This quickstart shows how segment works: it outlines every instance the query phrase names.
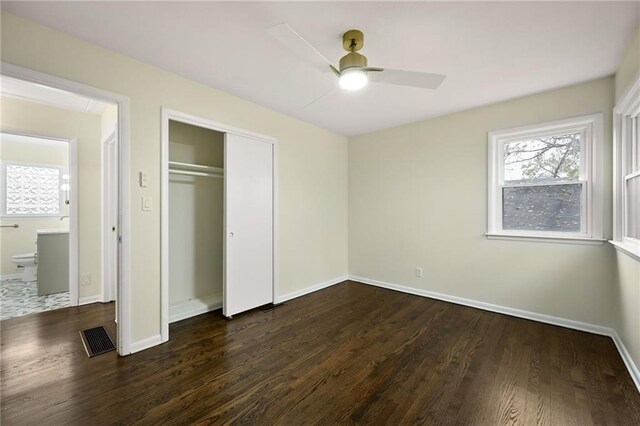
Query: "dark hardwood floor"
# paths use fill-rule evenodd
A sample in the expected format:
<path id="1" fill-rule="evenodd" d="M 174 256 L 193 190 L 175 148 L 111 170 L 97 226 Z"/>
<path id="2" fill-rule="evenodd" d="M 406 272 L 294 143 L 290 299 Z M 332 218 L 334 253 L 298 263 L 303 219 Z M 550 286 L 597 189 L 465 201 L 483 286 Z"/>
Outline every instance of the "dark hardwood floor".
<path id="1" fill-rule="evenodd" d="M 216 424 L 231 423 L 300 425 L 307 424 L 416 424 L 495 425 L 509 424 L 582 425 L 597 424 L 640 425 L 640 398 L 610 338 L 603 337 L 350 282 L 345 283 L 290 301 L 277 309 L 252 311 L 227 322 L 218 311 L 170 325 L 171 342 L 121 359 L 114 352 L 87 359 L 78 334 L 79 329 L 113 322 L 114 306 L 97 304 L 1 321 L 1 419 L 3 425 L 108 424 Z"/>

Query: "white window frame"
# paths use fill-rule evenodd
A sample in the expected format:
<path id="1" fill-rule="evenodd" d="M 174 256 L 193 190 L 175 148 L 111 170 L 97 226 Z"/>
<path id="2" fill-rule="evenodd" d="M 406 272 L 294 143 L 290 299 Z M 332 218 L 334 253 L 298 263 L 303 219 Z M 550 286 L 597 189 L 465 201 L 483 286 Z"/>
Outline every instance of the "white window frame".
<path id="1" fill-rule="evenodd" d="M 51 164 L 39 163 L 33 163 L 7 160 L 7 161 L 0 161 L 0 169 L 2 186 L 0 189 L 0 218 L 5 220 L 16 219 L 48 219 L 61 217 L 64 213 L 65 199 L 64 192 L 61 188 L 62 182 L 62 176 L 67 173 L 67 172 L 64 166 Z M 6 200 L 7 195 L 6 186 L 6 172 L 7 166 L 13 166 L 11 165 L 55 169 L 59 170 L 58 188 L 59 196 L 59 207 L 58 214 L 8 214 Z"/>
<path id="2" fill-rule="evenodd" d="M 486 235 L 488 239 L 500 239 L 553 242 L 580 244 L 602 244 L 606 241 L 603 237 L 603 219 L 604 215 L 603 194 L 603 113 L 589 115 L 526 126 L 495 131 L 488 134 L 488 227 Z M 544 186 L 553 185 L 579 183 L 583 185 L 582 197 L 581 232 L 563 232 L 512 230 L 503 230 L 502 225 L 502 190 L 504 186 L 504 147 L 505 143 L 526 139 L 564 134 L 581 133 L 580 157 L 581 169 L 579 180 L 572 182 L 545 183 Z M 530 185 L 522 184 L 516 186 L 540 186 L 536 184 Z"/>
<path id="3" fill-rule="evenodd" d="M 613 153 L 613 207 L 614 227 L 613 238 L 610 242 L 619 250 L 640 261 L 640 240 L 627 236 L 628 218 L 626 187 L 626 181 L 638 175 L 638 165 L 634 163 L 639 161 L 637 151 L 640 147 L 638 130 L 633 127 L 633 118 L 637 127 L 640 123 L 640 74 L 636 79 L 634 84 L 630 87 L 616 104 L 613 113 L 614 127 L 613 138 L 614 142 Z"/>

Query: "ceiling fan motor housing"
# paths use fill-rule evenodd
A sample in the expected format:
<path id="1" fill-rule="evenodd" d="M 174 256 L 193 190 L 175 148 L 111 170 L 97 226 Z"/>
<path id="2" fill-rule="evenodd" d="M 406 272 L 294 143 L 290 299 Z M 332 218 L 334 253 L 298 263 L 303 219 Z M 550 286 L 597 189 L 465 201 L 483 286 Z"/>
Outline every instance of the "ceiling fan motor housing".
<path id="1" fill-rule="evenodd" d="M 356 52 L 364 47 L 364 34 L 359 30 L 352 29 L 343 34 L 343 48 L 349 52 L 349 53 L 340 59 L 339 68 L 341 72 L 350 68 L 367 68 L 367 57 Z"/>
<path id="2" fill-rule="evenodd" d="M 351 52 L 341 58 L 339 64 L 340 72 L 350 68 L 366 68 L 368 63 L 366 57 L 356 52 Z"/>

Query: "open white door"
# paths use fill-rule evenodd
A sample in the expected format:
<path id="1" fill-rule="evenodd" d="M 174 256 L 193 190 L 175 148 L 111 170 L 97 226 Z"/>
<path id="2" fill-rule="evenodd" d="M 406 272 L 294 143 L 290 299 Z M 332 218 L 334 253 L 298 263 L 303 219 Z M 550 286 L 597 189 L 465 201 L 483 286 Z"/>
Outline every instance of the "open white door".
<path id="1" fill-rule="evenodd" d="M 116 299 L 118 276 L 118 202 L 118 149 L 117 132 L 115 131 L 103 142 L 103 295 L 102 302 L 109 302 Z"/>
<path id="2" fill-rule="evenodd" d="M 225 142 L 224 176 L 225 184 L 225 241 L 223 314 L 227 317 L 273 302 L 273 169 L 274 145 L 270 142 L 230 133 L 225 133 Z"/>

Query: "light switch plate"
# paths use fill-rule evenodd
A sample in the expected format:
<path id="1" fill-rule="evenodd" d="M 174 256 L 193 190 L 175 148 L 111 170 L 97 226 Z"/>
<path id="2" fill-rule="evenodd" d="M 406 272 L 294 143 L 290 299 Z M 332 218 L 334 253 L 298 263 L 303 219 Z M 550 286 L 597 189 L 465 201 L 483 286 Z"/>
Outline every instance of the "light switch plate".
<path id="1" fill-rule="evenodd" d="M 148 196 L 143 196 L 142 199 L 142 210 L 145 211 L 150 211 L 153 209 L 152 198 Z"/>
<path id="2" fill-rule="evenodd" d="M 149 176 L 147 172 L 145 171 L 140 171 L 139 174 L 139 183 L 140 187 L 144 188 L 148 187 L 149 181 Z"/>

